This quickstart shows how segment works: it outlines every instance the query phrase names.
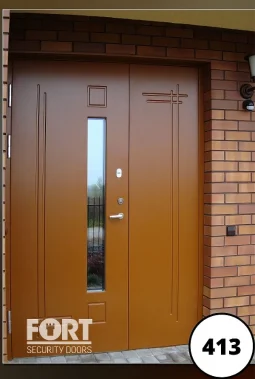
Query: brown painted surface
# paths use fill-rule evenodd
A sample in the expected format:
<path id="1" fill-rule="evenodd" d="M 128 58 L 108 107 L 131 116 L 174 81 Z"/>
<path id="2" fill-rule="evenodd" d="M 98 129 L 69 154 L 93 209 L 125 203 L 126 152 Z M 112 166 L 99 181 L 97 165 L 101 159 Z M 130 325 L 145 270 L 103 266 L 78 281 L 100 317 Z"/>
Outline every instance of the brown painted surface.
<path id="1" fill-rule="evenodd" d="M 10 355 L 10 342 L 11 336 L 7 331 L 7 312 L 10 307 L 10 288 L 9 284 L 10 280 L 10 255 L 6 252 L 9 251 L 9 233 L 10 229 L 9 218 L 9 194 L 10 164 L 7 158 L 7 134 L 10 134 L 10 119 L 11 113 L 8 104 L 7 94 L 8 92 L 8 84 L 11 78 L 11 73 L 10 66 L 8 67 L 9 32 L 10 18 L 10 10 L 3 10 L 2 15 L 2 46 L 3 50 L 2 69 L 2 168 L 3 166 L 2 175 L 2 251 L 2 313 L 3 317 L 2 322 L 2 331 L 3 342 L 2 361 L 7 362 L 7 354 Z"/>
<path id="2" fill-rule="evenodd" d="M 25 318 L 62 317 L 83 318 L 91 317 L 99 320 L 90 329 L 93 351 L 122 350 L 137 347 L 150 347 L 186 343 L 192 328 L 198 319 L 199 267 L 198 190 L 199 186 L 198 157 L 198 75 L 196 69 L 118 64 L 54 62 L 16 62 L 14 66 L 13 99 L 11 191 L 12 249 L 11 284 L 12 296 L 13 332 L 12 348 L 14 357 L 26 355 Z M 107 117 L 106 218 L 106 291 L 91 293 L 86 292 L 86 185 L 86 126 L 88 117 Z M 107 87 L 107 107 L 88 106 L 88 85 Z M 168 94 L 177 91 L 178 84 L 180 93 L 188 96 L 178 98 L 183 104 L 173 104 L 173 113 Z M 124 220 L 109 220 L 109 215 L 121 212 L 125 215 Z M 115 173 L 120 166 L 123 170 L 123 177 L 117 180 Z M 126 200 L 120 207 L 116 200 L 121 196 Z M 146 95 L 163 91 L 163 97 Z M 164 101 L 159 103 L 147 102 L 155 99 Z"/>
<path id="3" fill-rule="evenodd" d="M 36 113 L 37 103 L 36 89 L 38 78 L 32 75 L 29 79 L 27 73 L 21 72 L 14 72 L 13 83 L 16 89 L 13 93 L 13 102 L 15 106 L 12 113 L 12 155 L 11 178 L 11 230 L 11 306 L 13 319 L 12 332 L 13 336 L 12 340 L 13 352 L 18 351 L 25 348 L 24 343 L 26 335 L 26 318 L 36 318 L 38 315 L 38 278 L 37 273 L 38 267 L 37 241 L 38 237 L 37 228 L 37 198 L 38 194 L 37 187 L 37 146 L 38 146 Z"/>
<path id="4" fill-rule="evenodd" d="M 12 183 L 12 283 L 13 340 L 13 356 L 24 356 L 25 342 L 25 318 L 57 317 L 88 318 L 89 303 L 106 303 L 106 321 L 92 326 L 90 335 L 94 351 L 111 350 L 122 350 L 127 348 L 128 243 L 128 216 L 127 212 L 128 182 L 128 66 L 122 65 L 73 64 L 48 62 L 48 64 L 16 63 L 14 69 L 13 130 Z M 107 220 L 106 259 L 106 292 L 86 293 L 86 130 L 88 117 L 107 117 L 107 194 L 106 215 L 118 212 L 116 199 L 121 194 L 126 200 L 122 207 L 126 217 L 120 222 Z M 108 108 L 87 107 L 87 85 L 103 85 L 107 87 L 108 95 Z M 38 82 L 40 86 L 40 110 L 39 123 L 36 122 L 37 90 Z M 121 181 L 117 181 L 115 174 L 117 162 L 125 174 Z M 47 93 L 47 108 L 44 107 L 44 93 Z"/>
<path id="5" fill-rule="evenodd" d="M 130 348 L 161 346 L 169 344 L 186 344 L 198 317 L 199 245 L 198 214 L 199 204 L 199 180 L 198 161 L 199 157 L 198 118 L 198 70 L 173 67 L 141 66 L 131 66 L 130 83 L 130 172 L 129 191 L 130 201 L 129 228 L 130 232 L 129 241 L 130 268 L 129 272 L 130 286 L 129 296 L 130 338 Z"/>

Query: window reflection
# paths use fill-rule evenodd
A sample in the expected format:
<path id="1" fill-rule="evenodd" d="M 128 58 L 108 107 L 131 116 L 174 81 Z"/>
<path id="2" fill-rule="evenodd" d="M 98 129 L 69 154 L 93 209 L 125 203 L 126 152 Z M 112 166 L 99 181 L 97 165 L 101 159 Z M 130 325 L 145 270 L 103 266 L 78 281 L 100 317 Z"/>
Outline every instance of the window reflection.
<path id="1" fill-rule="evenodd" d="M 88 269 L 87 274 L 87 286 L 88 290 L 104 290 L 105 284 L 105 153 L 106 131 L 106 119 L 89 118 L 88 123 L 87 176 L 87 250 L 87 255 L 88 259 L 87 264 Z"/>

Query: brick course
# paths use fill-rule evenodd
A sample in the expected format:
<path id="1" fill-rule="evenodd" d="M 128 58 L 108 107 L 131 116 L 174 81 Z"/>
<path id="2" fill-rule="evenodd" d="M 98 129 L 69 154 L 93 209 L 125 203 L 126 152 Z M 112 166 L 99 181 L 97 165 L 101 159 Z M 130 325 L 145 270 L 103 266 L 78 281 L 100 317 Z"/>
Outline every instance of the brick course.
<path id="1" fill-rule="evenodd" d="M 240 84 L 250 81 L 249 67 L 244 58 L 246 54 L 255 52 L 255 33 L 220 29 L 139 21 L 119 20 L 105 18 L 46 15 L 29 15 L 23 16 L 14 13 L 11 18 L 10 52 L 45 52 L 68 53 L 86 56 L 92 54 L 161 58 L 171 62 L 171 60 L 195 61 L 204 65 L 204 128 L 205 132 L 204 241 L 204 283 L 203 312 L 204 316 L 221 311 L 240 316 L 249 324 L 255 334 L 255 235 L 255 203 L 255 113 L 242 111 L 242 99 L 239 93 Z M 226 225 L 236 225 L 238 234 L 233 237 L 226 236 Z M 4 64 L 7 65 L 7 53 L 4 53 Z"/>

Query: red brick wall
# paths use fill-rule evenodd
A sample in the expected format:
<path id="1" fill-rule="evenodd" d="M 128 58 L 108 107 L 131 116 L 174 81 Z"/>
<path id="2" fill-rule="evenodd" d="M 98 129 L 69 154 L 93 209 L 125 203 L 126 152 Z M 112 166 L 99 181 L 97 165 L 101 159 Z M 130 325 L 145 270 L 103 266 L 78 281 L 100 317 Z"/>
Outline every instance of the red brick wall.
<path id="1" fill-rule="evenodd" d="M 14 52 L 34 52 L 82 54 L 115 55 L 160 58 L 170 60 L 177 59 L 195 61 L 205 64 L 204 101 L 205 158 L 204 213 L 204 289 L 203 310 L 204 316 L 219 311 L 225 311 L 242 317 L 251 327 L 255 335 L 255 178 L 255 112 L 251 113 L 242 110 L 242 99 L 239 94 L 241 84 L 250 80 L 249 67 L 244 57 L 247 53 L 255 52 L 255 33 L 169 24 L 99 18 L 47 15 L 17 16 L 11 16 L 10 50 Z M 226 237 L 226 225 L 237 225 L 238 236 Z"/>
<path id="2" fill-rule="evenodd" d="M 8 88 L 7 84 L 8 76 L 8 54 L 9 36 L 10 10 L 3 10 L 2 18 L 3 48 L 2 55 L 3 53 L 3 58 L 2 62 L 3 66 L 3 73 L 2 84 L 3 92 L 2 115 L 2 133 L 3 169 L 3 186 L 2 190 L 3 198 L 2 196 L 3 202 L 2 207 L 3 211 L 2 244 L 3 258 L 2 256 L 3 268 L 3 289 L 2 293 L 3 299 L 3 362 L 7 362 L 7 328 L 6 317 L 7 313 L 6 298 L 6 279 L 5 281 L 6 273 L 6 260 L 5 237 L 5 186 L 6 156 L 6 135 L 7 127 L 6 123 L 7 119 L 7 96 Z"/>

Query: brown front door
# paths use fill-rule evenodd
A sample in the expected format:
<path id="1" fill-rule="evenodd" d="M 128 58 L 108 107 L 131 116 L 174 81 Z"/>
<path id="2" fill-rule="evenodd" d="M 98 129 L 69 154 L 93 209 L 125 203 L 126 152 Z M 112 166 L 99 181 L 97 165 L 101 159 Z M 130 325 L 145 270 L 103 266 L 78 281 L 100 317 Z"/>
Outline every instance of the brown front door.
<path id="1" fill-rule="evenodd" d="M 14 357 L 26 356 L 26 319 L 31 318 L 93 318 L 90 335 L 93 351 L 109 351 L 187 343 L 190 332 L 198 318 L 199 291 L 198 162 L 198 81 L 196 69 L 118 64 L 54 62 L 15 62 L 13 74 L 11 184 L 11 279 L 12 351 Z"/>

